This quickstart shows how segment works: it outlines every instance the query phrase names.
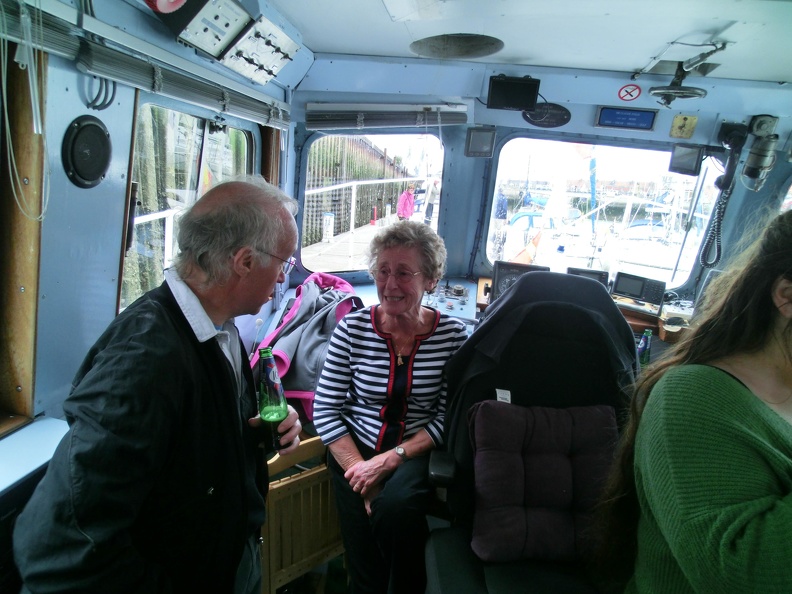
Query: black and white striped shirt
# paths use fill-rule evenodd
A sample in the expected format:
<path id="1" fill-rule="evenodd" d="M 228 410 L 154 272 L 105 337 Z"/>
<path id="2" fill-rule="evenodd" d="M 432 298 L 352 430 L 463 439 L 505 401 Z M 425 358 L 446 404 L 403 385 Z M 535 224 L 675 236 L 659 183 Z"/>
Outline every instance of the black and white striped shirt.
<path id="1" fill-rule="evenodd" d="M 431 332 L 416 337 L 415 345 L 407 360 L 403 358 L 405 367 L 397 370 L 396 353 L 391 335 L 380 330 L 376 324 L 376 305 L 347 315 L 338 324 L 330 341 L 327 356 L 316 390 L 314 404 L 314 422 L 323 443 L 328 444 L 351 432 L 363 443 L 378 451 L 383 444 L 385 408 L 391 403 L 398 372 L 406 374 L 407 410 L 403 420 L 399 442 L 423 428 L 428 432 L 436 445 L 442 444 L 442 430 L 446 406 L 446 380 L 443 374 L 444 365 L 467 338 L 466 328 L 463 322 L 434 309 L 435 319 Z"/>

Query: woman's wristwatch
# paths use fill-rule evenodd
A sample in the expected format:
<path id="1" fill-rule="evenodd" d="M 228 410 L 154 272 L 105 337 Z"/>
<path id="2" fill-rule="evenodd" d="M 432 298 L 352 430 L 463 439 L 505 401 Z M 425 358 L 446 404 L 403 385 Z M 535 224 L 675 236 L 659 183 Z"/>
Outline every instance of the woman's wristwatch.
<path id="1" fill-rule="evenodd" d="M 403 447 L 399 446 L 395 447 L 395 452 L 399 455 L 402 460 L 406 462 L 409 459 Z"/>

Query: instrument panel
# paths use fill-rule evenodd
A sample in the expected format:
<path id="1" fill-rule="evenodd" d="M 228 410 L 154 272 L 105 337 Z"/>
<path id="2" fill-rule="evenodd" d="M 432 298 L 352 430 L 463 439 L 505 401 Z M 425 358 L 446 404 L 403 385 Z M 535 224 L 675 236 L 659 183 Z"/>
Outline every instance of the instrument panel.
<path id="1" fill-rule="evenodd" d="M 495 261 L 494 265 L 490 301 L 491 303 L 516 282 L 518 278 L 527 272 L 536 271 L 550 271 L 550 267 L 537 265 L 515 263 L 500 261 Z"/>

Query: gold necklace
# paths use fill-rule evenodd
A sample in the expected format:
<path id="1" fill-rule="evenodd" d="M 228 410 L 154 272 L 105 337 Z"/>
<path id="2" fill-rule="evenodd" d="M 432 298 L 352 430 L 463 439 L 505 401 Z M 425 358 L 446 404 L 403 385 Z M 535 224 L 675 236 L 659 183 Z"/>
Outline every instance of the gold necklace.
<path id="1" fill-rule="evenodd" d="M 397 349 L 397 366 L 399 366 L 403 365 L 402 353 L 402 349 L 399 345 L 394 338 L 394 342 Z"/>
<path id="2" fill-rule="evenodd" d="M 393 332 L 390 332 L 390 339 L 396 349 L 397 353 L 397 360 L 396 362 L 397 366 L 401 366 L 405 363 L 402 358 L 402 348 L 396 340 Z M 390 324 L 386 318 L 382 325 L 383 330 L 388 331 L 390 330 Z M 418 322 L 414 331 L 420 329 L 421 325 L 420 314 Z M 414 343 L 415 339 L 415 334 L 409 339 L 407 344 Z"/>

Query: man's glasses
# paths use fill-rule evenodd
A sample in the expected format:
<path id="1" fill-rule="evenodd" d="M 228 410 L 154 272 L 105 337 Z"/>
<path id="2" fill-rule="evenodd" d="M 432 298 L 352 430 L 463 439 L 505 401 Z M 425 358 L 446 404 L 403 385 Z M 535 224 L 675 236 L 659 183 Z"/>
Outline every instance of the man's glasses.
<path id="1" fill-rule="evenodd" d="M 392 273 L 383 268 L 375 271 L 374 276 L 377 282 L 386 283 L 389 277 L 393 276 L 398 284 L 403 285 L 411 283 L 415 277 L 422 273 L 419 271 L 415 273 L 403 270 Z"/>
<path id="2" fill-rule="evenodd" d="M 273 254 L 266 252 L 261 252 L 283 262 L 282 266 L 282 270 L 285 275 L 288 275 L 294 268 L 296 264 L 296 258 L 293 256 L 285 260 Z"/>

